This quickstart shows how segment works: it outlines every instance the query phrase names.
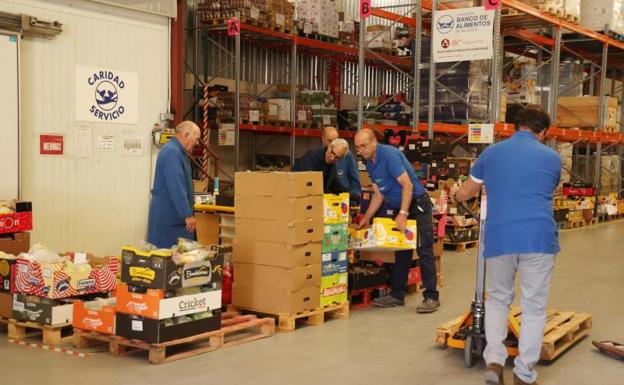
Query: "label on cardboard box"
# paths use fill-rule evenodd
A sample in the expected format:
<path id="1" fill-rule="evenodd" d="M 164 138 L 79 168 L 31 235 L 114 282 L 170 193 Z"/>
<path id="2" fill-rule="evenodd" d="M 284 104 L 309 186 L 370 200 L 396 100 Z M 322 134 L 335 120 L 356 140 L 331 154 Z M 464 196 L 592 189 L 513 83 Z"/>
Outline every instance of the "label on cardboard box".
<path id="1" fill-rule="evenodd" d="M 323 124 L 327 125 L 331 124 L 331 117 L 328 115 L 323 115 L 322 119 L 323 123 Z"/>
<path id="2" fill-rule="evenodd" d="M 249 120 L 253 122 L 257 122 L 260 121 L 260 111 L 256 110 L 249 110 Z"/>
<path id="3" fill-rule="evenodd" d="M 307 119 L 307 114 L 305 110 L 298 110 L 297 113 L 297 120 L 300 121 L 306 121 Z"/>
<path id="4" fill-rule="evenodd" d="M 143 331 L 143 321 L 141 320 L 132 320 L 131 327 L 133 331 Z"/>
<path id="5" fill-rule="evenodd" d="M 275 15 L 275 20 L 277 25 L 280 26 L 284 26 L 285 22 L 285 18 L 283 14 L 277 13 Z"/>
<path id="6" fill-rule="evenodd" d="M 256 19 L 259 18 L 259 9 L 255 7 L 251 6 L 253 7 L 250 7 L 250 16 L 252 19 Z"/>
<path id="7" fill-rule="evenodd" d="M 24 302 L 18 301 L 16 296 L 13 303 L 13 310 L 21 312 L 25 311 L 25 306 Z"/>
<path id="8" fill-rule="evenodd" d="M 313 28 L 312 23 L 308 22 L 306 22 L 305 21 L 303 30 L 304 34 L 308 34 L 312 33 Z"/>
<path id="9" fill-rule="evenodd" d="M 269 115 L 272 116 L 277 116 L 278 112 L 278 106 L 274 104 L 269 104 Z"/>

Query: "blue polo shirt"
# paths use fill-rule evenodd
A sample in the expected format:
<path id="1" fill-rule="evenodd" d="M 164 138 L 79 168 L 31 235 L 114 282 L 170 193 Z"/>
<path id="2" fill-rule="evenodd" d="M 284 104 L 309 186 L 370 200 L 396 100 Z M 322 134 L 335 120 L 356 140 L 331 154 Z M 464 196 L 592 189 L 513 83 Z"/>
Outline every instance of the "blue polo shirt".
<path id="1" fill-rule="evenodd" d="M 478 158 L 471 171 L 471 176 L 475 181 L 485 184 L 487 195 L 487 217 L 485 225 L 484 258 L 521 253 L 538 253 L 555 254 L 559 251 L 558 232 L 553 216 L 552 197 L 561 176 L 561 159 L 558 153 L 540 142 L 532 132 L 519 131 L 506 141 L 488 147 Z"/>
<path id="2" fill-rule="evenodd" d="M 367 170 L 373 183 L 377 185 L 386 202 L 391 208 L 396 209 L 400 208 L 402 195 L 402 187 L 396 179 L 406 171 L 413 185 L 413 197 L 418 197 L 422 195 L 426 192 L 423 186 L 418 179 L 413 168 L 402 152 L 396 147 L 382 144 L 377 144 L 376 155 L 374 161 L 367 161 Z"/>

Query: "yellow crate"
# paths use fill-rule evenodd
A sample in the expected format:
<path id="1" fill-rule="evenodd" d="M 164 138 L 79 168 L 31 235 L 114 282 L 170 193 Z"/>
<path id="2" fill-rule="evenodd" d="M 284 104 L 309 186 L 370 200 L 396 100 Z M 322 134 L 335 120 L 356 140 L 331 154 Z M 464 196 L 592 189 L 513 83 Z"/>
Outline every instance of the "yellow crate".
<path id="1" fill-rule="evenodd" d="M 323 210 L 324 222 L 325 224 L 348 223 L 349 221 L 349 193 L 343 193 L 338 195 L 332 194 L 323 194 Z"/>
<path id="2" fill-rule="evenodd" d="M 408 220 L 405 233 L 401 233 L 396 227 L 394 220 L 391 218 L 374 218 L 372 226 L 368 228 L 357 230 L 350 227 L 350 233 L 351 237 L 350 244 L 351 248 L 362 250 L 373 250 L 388 251 L 395 250 L 416 249 L 417 228 L 415 220 Z"/>
<path id="3" fill-rule="evenodd" d="M 320 302 L 320 307 L 322 307 L 335 303 L 339 304 L 348 301 L 348 273 L 341 273 L 325 277 L 322 277 L 321 281 Z"/>

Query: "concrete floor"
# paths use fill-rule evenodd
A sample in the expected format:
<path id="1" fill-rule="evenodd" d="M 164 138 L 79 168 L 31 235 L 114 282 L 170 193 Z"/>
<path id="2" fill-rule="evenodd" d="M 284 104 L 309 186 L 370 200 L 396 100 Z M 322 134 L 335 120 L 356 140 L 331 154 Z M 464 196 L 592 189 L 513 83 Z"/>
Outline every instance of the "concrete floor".
<path id="1" fill-rule="evenodd" d="M 400 384 L 482 384 L 482 363 L 471 369 L 464 368 L 462 351 L 440 348 L 433 343 L 436 326 L 459 315 L 468 308 L 473 295 L 475 254 L 474 250 L 465 253 L 446 253 L 442 259 L 446 286 L 441 290 L 442 308 L 436 314 L 422 315 L 414 313 L 419 296 L 411 296 L 404 308 L 362 310 L 353 312 L 350 320 L 333 320 L 320 327 L 303 327 L 292 333 L 278 334 L 274 337 L 158 366 L 150 365 L 143 356 L 116 358 L 103 354 L 81 358 L 8 344 L 5 334 L 0 334 L 0 364 L 1 382 L 6 385 L 36 383 L 72 385 L 77 384 L 175 384 L 188 385 L 216 383 L 241 384 L 369 384 L 373 383 Z M 553 363 L 538 366 L 540 384 L 624 384 L 624 364 L 597 353 L 591 344 L 591 339 L 612 339 L 624 342 L 624 221 L 595 227 L 561 232 L 562 253 L 558 256 L 549 307 L 593 314 L 593 330 L 590 336 L 579 343 Z M 511 360 L 507 366 L 507 383 L 511 384 Z"/>

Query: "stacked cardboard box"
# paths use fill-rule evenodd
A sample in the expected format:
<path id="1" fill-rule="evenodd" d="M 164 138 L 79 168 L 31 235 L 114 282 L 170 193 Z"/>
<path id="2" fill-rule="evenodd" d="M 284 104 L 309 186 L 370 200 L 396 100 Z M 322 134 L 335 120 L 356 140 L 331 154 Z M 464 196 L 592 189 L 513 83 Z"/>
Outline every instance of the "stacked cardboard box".
<path id="1" fill-rule="evenodd" d="M 616 34 L 620 35 L 624 34 L 624 2 L 621 0 L 597 0 L 595 1 L 581 1 L 580 7 L 581 19 L 581 24 L 587 28 L 596 31 L 605 31 L 605 24 L 608 30 Z"/>
<path id="2" fill-rule="evenodd" d="M 122 249 L 122 280 L 124 284 L 120 285 L 117 293 L 115 309 L 116 313 L 113 329 L 117 335 L 130 339 L 136 339 L 152 343 L 161 343 L 219 329 L 221 325 L 221 287 L 224 255 L 229 251 L 225 248 L 213 246 L 205 259 L 187 263 L 176 263 L 171 250 L 161 250 L 145 251 L 129 246 Z M 110 312 L 110 309 L 102 309 L 102 313 Z"/>
<path id="3" fill-rule="evenodd" d="M 324 235 L 322 245 L 322 278 L 321 287 L 320 306 L 323 307 L 334 303 L 339 304 L 347 301 L 348 281 L 348 275 L 347 271 L 348 265 L 347 255 L 348 243 L 349 205 L 349 193 L 343 193 L 339 195 L 329 194 L 324 194 L 323 199 L 323 209 Z"/>
<path id="4" fill-rule="evenodd" d="M 392 29 L 386 26 L 382 25 L 372 25 L 366 27 L 365 41 L 368 46 L 367 47 L 371 49 L 375 49 L 391 51 L 393 47 L 393 38 Z"/>
<path id="5" fill-rule="evenodd" d="M 299 30 L 306 34 L 310 34 L 314 33 L 333 38 L 339 38 L 339 16 L 336 5 L 335 0 L 301 0 L 297 2 L 297 26 Z"/>
<path id="6" fill-rule="evenodd" d="M 207 0 L 197 5 L 197 12 L 201 23 L 210 24 L 222 23 L 226 20 L 238 16 L 244 22 L 255 22 L 261 24 L 265 24 L 267 19 L 267 7 L 266 0 Z"/>
<path id="7" fill-rule="evenodd" d="M 606 97 L 604 109 L 604 127 L 598 127 L 599 123 L 600 98 L 592 96 L 582 96 L 580 97 L 560 97 L 558 101 L 557 125 L 560 127 L 577 127 L 583 129 L 592 129 L 596 127 L 603 130 L 610 132 L 615 130 L 617 126 L 617 118 L 618 100 L 614 97 Z"/>
<path id="8" fill-rule="evenodd" d="M 295 10 L 294 5 L 286 0 L 266 0 L 267 17 L 269 28 L 276 29 L 289 33 L 294 31 L 294 16 Z"/>
<path id="9" fill-rule="evenodd" d="M 286 313 L 295 313 L 318 308 L 321 279 L 321 242 L 323 238 L 323 181 L 321 172 L 240 172 L 235 174 L 235 215 L 236 237 L 234 241 L 234 279 L 232 291 L 232 304 L 238 307 L 271 314 Z"/>

